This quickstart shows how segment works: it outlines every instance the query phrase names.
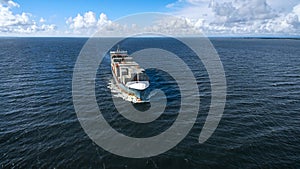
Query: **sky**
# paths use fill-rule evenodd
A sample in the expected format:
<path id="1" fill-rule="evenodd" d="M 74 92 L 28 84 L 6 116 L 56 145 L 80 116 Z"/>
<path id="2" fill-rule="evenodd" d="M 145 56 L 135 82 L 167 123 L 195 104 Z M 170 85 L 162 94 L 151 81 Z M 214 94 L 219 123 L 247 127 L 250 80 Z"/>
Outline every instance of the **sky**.
<path id="1" fill-rule="evenodd" d="M 184 29 L 201 31 L 207 35 L 218 36 L 300 36 L 300 0 L 155 0 L 151 1 L 139 0 L 96 0 L 98 1 L 71 0 L 0 0 L 0 36 L 90 36 L 100 29 L 108 26 L 112 29 L 119 29 L 121 25 L 115 24 L 115 20 L 122 17 L 134 14 L 148 12 L 157 12 L 177 16 L 181 21 L 162 20 L 156 28 L 165 31 L 180 31 Z M 129 29 L 134 29 L 132 24 Z"/>

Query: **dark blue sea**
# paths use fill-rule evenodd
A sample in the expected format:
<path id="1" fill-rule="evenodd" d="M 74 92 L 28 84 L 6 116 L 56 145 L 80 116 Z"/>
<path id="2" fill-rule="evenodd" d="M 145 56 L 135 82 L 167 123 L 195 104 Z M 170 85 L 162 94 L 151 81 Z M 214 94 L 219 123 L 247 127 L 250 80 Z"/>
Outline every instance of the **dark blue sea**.
<path id="1" fill-rule="evenodd" d="M 198 138 L 208 113 L 211 100 L 211 86 L 208 74 L 202 62 L 190 60 L 190 53 L 181 49 L 178 44 L 167 38 L 149 38 L 129 39 L 122 42 L 122 47 L 130 53 L 138 50 L 146 43 L 177 50 L 179 56 L 190 63 L 198 85 L 201 102 L 197 120 L 189 134 L 174 148 L 160 155 L 148 158 L 134 159 L 118 156 L 106 151 L 93 142 L 81 127 L 74 108 L 72 94 L 72 82 L 73 70 L 80 51 L 88 39 L 84 38 L 0 38 L 0 168 L 75 168 L 136 169 L 143 168 L 148 169 L 223 168 L 300 168 L 300 39 L 277 39 L 211 38 L 211 41 L 219 55 L 224 68 L 227 84 L 227 98 L 222 118 L 215 132 L 205 143 L 199 144 Z M 109 57 L 104 57 L 103 61 L 99 67 L 95 81 L 97 102 L 106 116 L 107 121 L 117 131 L 133 137 L 149 137 L 161 133 L 173 124 L 180 106 L 180 92 L 174 80 L 167 73 L 151 69 L 146 70 L 151 82 L 150 88 L 160 88 L 168 97 L 167 111 L 153 123 L 142 124 L 135 124 L 127 120 L 116 112 L 111 102 L 112 95 L 108 86 L 112 78 Z M 144 109 L 143 105 L 138 105 L 136 109 Z M 133 45 L 136 39 L 139 45 Z"/>

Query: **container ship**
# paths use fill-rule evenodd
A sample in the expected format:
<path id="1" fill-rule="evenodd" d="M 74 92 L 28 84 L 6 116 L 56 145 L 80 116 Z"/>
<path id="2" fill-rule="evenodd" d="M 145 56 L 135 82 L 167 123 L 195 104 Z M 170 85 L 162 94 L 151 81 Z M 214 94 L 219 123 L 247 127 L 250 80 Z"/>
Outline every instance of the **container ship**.
<path id="1" fill-rule="evenodd" d="M 120 50 L 119 45 L 116 51 L 110 51 L 111 65 L 112 74 L 117 87 L 119 88 L 121 92 L 125 93 L 128 97 L 126 100 L 130 101 L 134 103 L 141 103 L 148 102 L 143 96 L 143 91 L 147 89 L 149 86 L 149 79 L 144 69 L 139 66 L 140 65 L 133 60 L 133 59 L 134 58 L 129 56 L 127 51 L 123 50 Z"/>

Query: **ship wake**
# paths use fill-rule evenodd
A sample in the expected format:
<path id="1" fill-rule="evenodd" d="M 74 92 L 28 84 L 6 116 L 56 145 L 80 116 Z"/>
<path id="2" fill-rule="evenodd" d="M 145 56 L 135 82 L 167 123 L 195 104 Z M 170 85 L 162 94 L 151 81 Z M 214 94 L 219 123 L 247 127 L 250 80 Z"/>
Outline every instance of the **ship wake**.
<path id="1" fill-rule="evenodd" d="M 123 100 L 135 103 L 139 103 L 138 102 L 136 97 L 121 91 L 121 90 L 115 83 L 113 79 L 112 78 L 108 84 L 108 87 L 111 91 L 112 97 L 119 98 L 123 99 Z M 149 94 L 145 99 L 144 98 L 142 102 L 150 102 L 150 98 L 153 96 L 152 92 L 150 96 Z"/>

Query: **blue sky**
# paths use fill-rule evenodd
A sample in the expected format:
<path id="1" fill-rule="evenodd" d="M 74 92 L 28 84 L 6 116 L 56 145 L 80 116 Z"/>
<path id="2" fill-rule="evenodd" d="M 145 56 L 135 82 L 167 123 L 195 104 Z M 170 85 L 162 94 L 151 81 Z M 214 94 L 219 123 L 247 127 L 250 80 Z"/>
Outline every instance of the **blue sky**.
<path id="1" fill-rule="evenodd" d="M 65 23 L 67 18 L 72 16 L 76 16 L 78 13 L 83 14 L 89 11 L 93 11 L 97 14 L 104 13 L 112 20 L 114 20 L 127 15 L 136 13 L 149 12 L 166 12 L 170 10 L 164 6 L 172 2 L 172 0 L 164 1 L 156 0 L 150 3 L 145 3 L 145 1 L 137 0 L 130 0 L 126 1 L 118 0 L 97 0 L 93 1 L 79 0 L 43 0 L 15 0 L 14 2 L 18 3 L 21 7 L 12 9 L 17 13 L 28 12 L 38 18 L 44 18 L 49 24 L 54 23 L 61 28 L 65 28 L 67 26 Z"/>
<path id="2" fill-rule="evenodd" d="M 121 1 L 123 0 L 97 0 L 93 1 L 79 0 L 60 0 L 62 1 L 56 0 L 16 0 L 14 1 L 20 5 L 19 11 L 25 12 L 29 12 L 37 16 L 46 18 L 50 18 L 57 15 L 57 18 L 63 20 L 63 19 L 71 16 L 75 16 L 79 13 L 84 13 L 88 11 L 92 11 L 96 13 L 104 13 L 109 16 L 109 18 L 113 20 L 126 15 L 135 13 L 148 12 L 165 12 L 171 10 L 165 7 L 168 4 L 173 2 L 173 0 L 162 1 L 158 0 L 153 1 L 131 0 Z"/>
<path id="3" fill-rule="evenodd" d="M 161 29 L 172 29 L 172 27 L 177 29 L 189 27 L 194 30 L 199 30 L 209 35 L 224 36 L 300 36 L 300 0 L 195 0 L 156 0 L 152 1 L 132 0 L 105 0 L 92 1 L 76 0 L 29 0 L 0 0 L 0 36 L 89 36 L 102 27 L 112 22 L 118 18 L 137 13 L 150 12 L 159 12 L 174 15 L 186 21 L 182 22 L 175 22 L 171 25 L 161 27 Z"/>

